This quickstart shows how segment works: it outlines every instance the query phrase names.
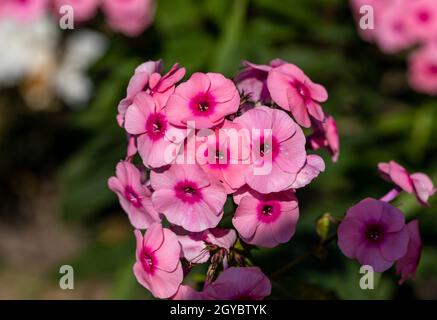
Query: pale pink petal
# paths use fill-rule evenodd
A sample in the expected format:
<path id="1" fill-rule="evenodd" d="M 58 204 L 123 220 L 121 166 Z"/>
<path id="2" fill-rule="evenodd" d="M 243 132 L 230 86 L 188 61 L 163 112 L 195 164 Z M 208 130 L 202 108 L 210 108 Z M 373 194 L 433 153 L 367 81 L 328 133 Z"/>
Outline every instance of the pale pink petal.
<path id="1" fill-rule="evenodd" d="M 143 245 L 154 251 L 159 250 L 162 245 L 164 241 L 164 234 L 162 225 L 160 223 L 156 223 L 149 228 L 144 235 L 143 241 Z"/>
<path id="2" fill-rule="evenodd" d="M 172 231 L 168 229 L 163 229 L 164 235 L 164 241 L 159 249 L 154 253 L 157 260 L 157 268 L 164 271 L 171 272 L 175 270 L 179 263 L 179 259 L 181 251 L 181 247 L 176 235 Z"/>

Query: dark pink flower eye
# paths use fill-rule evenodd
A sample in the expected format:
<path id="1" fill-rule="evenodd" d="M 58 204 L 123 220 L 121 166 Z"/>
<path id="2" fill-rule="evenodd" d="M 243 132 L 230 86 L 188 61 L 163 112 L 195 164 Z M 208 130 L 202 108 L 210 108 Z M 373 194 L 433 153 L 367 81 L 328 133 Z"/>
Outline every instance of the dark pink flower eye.
<path id="1" fill-rule="evenodd" d="M 384 228 L 380 225 L 377 224 L 368 226 L 366 232 L 366 237 L 369 241 L 373 242 L 377 242 L 381 241 L 384 234 Z"/>
<path id="2" fill-rule="evenodd" d="M 148 136 L 153 140 L 157 140 L 163 137 L 168 127 L 166 118 L 164 114 L 162 113 L 154 113 L 149 116 L 146 122 L 146 128 Z"/>
<path id="3" fill-rule="evenodd" d="M 125 191 L 125 196 L 128 201 L 135 207 L 138 208 L 142 207 L 141 199 L 139 196 L 132 187 L 128 186 L 126 186 Z"/>
<path id="4" fill-rule="evenodd" d="M 155 267 L 157 263 L 156 259 L 153 253 L 151 253 L 146 249 L 148 248 L 144 248 L 142 253 L 141 260 L 142 265 L 144 269 L 147 273 L 153 273 L 155 269 Z"/>

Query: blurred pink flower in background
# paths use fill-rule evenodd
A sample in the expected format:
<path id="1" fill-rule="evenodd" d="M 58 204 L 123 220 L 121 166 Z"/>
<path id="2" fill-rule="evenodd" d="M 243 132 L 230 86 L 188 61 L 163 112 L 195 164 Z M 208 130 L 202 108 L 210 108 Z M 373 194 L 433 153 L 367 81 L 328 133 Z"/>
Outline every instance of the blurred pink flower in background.
<path id="1" fill-rule="evenodd" d="M 408 25 L 409 31 L 413 37 L 420 41 L 426 41 L 429 37 L 430 34 L 437 34 L 437 2 L 434 0 L 417 0 L 411 1 L 406 0 L 402 1 L 401 0 L 399 5 L 403 7 L 402 9 L 405 13 L 404 16 Z"/>
<path id="2" fill-rule="evenodd" d="M 405 256 L 410 239 L 408 230 L 403 213 L 399 210 L 386 202 L 370 198 L 363 200 L 348 210 L 344 219 L 340 224 L 337 231 L 338 237 L 338 244 L 343 254 L 352 259 L 357 259 L 361 265 L 369 265 L 373 267 L 376 272 L 382 272 L 390 268 L 395 261 Z"/>
<path id="3" fill-rule="evenodd" d="M 240 102 L 240 96 L 233 82 L 222 75 L 218 73 L 202 73 L 196 72 L 187 81 L 182 83 L 176 87 L 175 92 L 170 98 L 167 105 L 167 115 L 169 122 L 177 126 L 187 126 L 187 121 L 193 121 L 198 129 L 211 128 L 221 124 L 226 116 L 237 112 Z"/>
<path id="4" fill-rule="evenodd" d="M 203 298 L 207 300 L 261 300 L 271 294 L 271 285 L 269 280 L 258 267 L 246 267 L 242 268 L 230 267 L 222 272 L 218 277 L 216 281 L 207 287 L 202 294 Z"/>
<path id="5" fill-rule="evenodd" d="M 419 223 L 417 219 L 412 221 L 407 224 L 407 228 L 409 233 L 410 239 L 406 255 L 396 262 L 396 273 L 401 276 L 399 284 L 403 284 L 410 276 L 415 280 L 417 267 L 419 263 L 421 254 L 422 246 L 422 242 L 420 236 L 419 227 Z"/>
<path id="6" fill-rule="evenodd" d="M 394 161 L 390 161 L 389 163 L 379 163 L 378 168 L 381 175 L 384 179 L 392 183 L 397 187 L 410 194 L 414 194 L 417 200 L 420 204 L 424 206 L 428 206 L 428 198 L 433 195 L 436 191 L 433 184 L 432 180 L 425 174 L 421 173 L 415 173 L 411 174 L 403 167 Z"/>
<path id="7" fill-rule="evenodd" d="M 274 247 L 279 244 L 288 242 L 294 234 L 299 215 L 299 211 L 297 199 L 292 190 L 264 195 L 247 188 L 239 197 L 238 203 L 239 205 L 232 220 L 234 226 L 244 241 L 247 243 L 263 247 Z"/>
<path id="8" fill-rule="evenodd" d="M 409 61 L 409 65 L 408 76 L 410 85 L 417 91 L 420 92 L 435 96 L 437 95 L 437 44 L 433 45 L 430 45 L 419 49 L 410 56 Z"/>
<path id="9" fill-rule="evenodd" d="M 109 178 L 108 185 L 111 190 L 117 194 L 120 204 L 129 217 L 130 222 L 134 228 L 141 229 L 145 229 L 154 223 L 161 220 L 158 213 L 154 208 L 151 201 L 151 192 L 145 185 L 141 183 L 141 173 L 131 162 L 122 161 L 117 164 L 116 171 L 116 176 Z"/>
<path id="10" fill-rule="evenodd" d="M 133 270 L 138 282 L 150 291 L 156 298 L 169 298 L 176 293 L 183 279 L 183 272 L 180 260 L 180 254 L 181 248 L 176 236 L 173 232 L 168 229 L 164 228 L 158 222 L 147 230 L 143 237 L 139 230 L 135 230 L 136 246 L 136 261 L 134 265 Z"/>
<path id="11" fill-rule="evenodd" d="M 74 11 L 74 21 L 78 23 L 85 22 L 94 18 L 101 3 L 101 0 L 53 0 L 53 4 L 56 16 L 62 14 L 60 10 L 63 6 L 67 5 L 72 7 Z"/>
<path id="12" fill-rule="evenodd" d="M 274 68 L 269 72 L 267 84 L 273 101 L 284 109 L 291 112 L 297 123 L 304 127 L 311 127 L 311 117 L 320 121 L 324 121 L 324 113 L 321 107 L 320 103 L 324 102 L 329 98 L 326 89 L 322 86 L 312 82 L 310 78 L 305 75 L 303 71 L 294 64 L 284 63 L 279 66 Z"/>
<path id="13" fill-rule="evenodd" d="M 357 22 L 358 30 L 365 40 L 376 43 L 383 52 L 390 54 L 394 54 L 406 49 L 413 49 L 409 58 L 409 65 L 408 78 L 411 87 L 418 92 L 430 95 L 437 95 L 437 1 L 433 0 L 392 0 L 388 1 L 366 0 L 351 0 L 352 9 Z M 370 5 L 373 9 L 373 14 L 375 22 L 374 28 L 363 30 L 360 26 L 360 22 L 366 12 L 359 12 L 366 5 Z M 417 44 L 421 45 L 418 48 L 413 47 Z"/>
<path id="14" fill-rule="evenodd" d="M 152 23 L 155 12 L 155 0 L 103 0 L 102 9 L 106 16 L 108 24 L 115 30 L 120 32 L 128 36 L 134 37 L 139 35 Z"/>
<path id="15" fill-rule="evenodd" d="M 377 32 L 375 32 L 375 39 L 381 50 L 388 54 L 395 53 L 407 48 L 413 45 L 418 37 L 414 36 L 406 18 L 408 12 L 405 8 L 405 3 L 402 1 L 394 1 L 393 5 L 390 6 L 385 9 L 383 14 L 383 18 L 378 21 Z"/>
<path id="16" fill-rule="evenodd" d="M 48 0 L 2 0 L 0 3 L 0 19 L 12 19 L 17 20 L 24 23 L 31 22 L 37 20 L 43 16 L 46 12 L 49 4 Z"/>

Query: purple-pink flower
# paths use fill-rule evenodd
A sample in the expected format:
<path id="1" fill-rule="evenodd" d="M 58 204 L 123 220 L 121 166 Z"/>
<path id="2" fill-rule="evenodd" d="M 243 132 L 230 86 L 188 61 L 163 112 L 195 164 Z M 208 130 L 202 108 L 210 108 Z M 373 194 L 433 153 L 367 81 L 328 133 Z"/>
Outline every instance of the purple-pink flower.
<path id="1" fill-rule="evenodd" d="M 191 121 L 198 129 L 211 128 L 221 124 L 226 116 L 237 112 L 240 102 L 240 96 L 233 82 L 222 75 L 218 73 L 195 73 L 185 82 L 176 87 L 175 93 L 169 99 L 166 111 L 168 119 L 173 125 L 186 127 Z"/>
<path id="2" fill-rule="evenodd" d="M 331 116 L 326 116 L 323 122 L 317 121 L 313 121 L 312 127 L 314 132 L 308 137 L 308 141 L 311 146 L 313 150 L 318 150 L 323 148 L 329 150 L 327 151 L 331 154 L 331 158 L 334 163 L 338 161 L 339 153 L 340 153 L 339 136 L 337 126 L 335 119 Z"/>
<path id="3" fill-rule="evenodd" d="M 185 165 L 177 164 L 173 164 L 167 169 L 156 171 L 152 171 L 150 178 L 152 187 L 155 191 L 152 195 L 152 201 L 155 208 L 159 213 L 163 213 L 169 222 L 182 227 L 188 231 L 193 232 L 200 232 L 217 226 L 223 215 L 223 207 L 226 200 L 226 192 L 223 186 L 215 181 L 211 181 L 201 168 L 196 164 L 189 164 Z"/>
<path id="4" fill-rule="evenodd" d="M 131 223 L 134 228 L 141 229 L 145 229 L 154 223 L 162 221 L 154 208 L 151 199 L 151 192 L 148 187 L 141 182 L 141 174 L 137 168 L 131 163 L 124 161 L 122 161 L 117 164 L 116 171 L 116 176 L 109 178 L 108 185 L 111 190 L 117 194 L 121 206 L 128 216 Z"/>
<path id="5" fill-rule="evenodd" d="M 297 123 L 305 127 L 311 127 L 311 117 L 319 121 L 323 121 L 325 116 L 322 108 L 320 104 L 324 102 L 329 98 L 326 90 L 322 85 L 314 83 L 300 68 L 293 64 L 286 63 L 272 69 L 269 73 L 267 81 L 268 88 L 273 101 L 282 108 L 291 112 Z"/>
<path id="6" fill-rule="evenodd" d="M 403 284 L 410 276 L 415 280 L 417 267 L 419 263 L 421 254 L 422 246 L 422 242 L 420 236 L 419 228 L 419 224 L 418 220 L 413 220 L 407 224 L 407 228 L 409 233 L 410 239 L 406 255 L 396 262 L 396 273 L 402 277 L 399 281 L 399 284 Z"/>
<path id="7" fill-rule="evenodd" d="M 139 230 L 135 230 L 136 246 L 136 261 L 134 265 L 133 270 L 138 282 L 150 291 L 155 297 L 163 299 L 168 298 L 176 294 L 183 279 L 183 272 L 180 260 L 180 254 L 181 248 L 176 236 L 173 232 L 168 229 L 164 228 L 158 222 L 147 230 L 143 237 Z"/>
<path id="8" fill-rule="evenodd" d="M 381 175 L 384 179 L 392 183 L 397 187 L 401 189 L 410 194 L 414 194 L 418 202 L 424 206 L 428 206 L 428 198 L 433 195 L 436 191 L 433 184 L 431 180 L 426 174 L 422 173 L 415 173 L 411 174 L 403 167 L 394 161 L 390 161 L 389 163 L 379 163 L 378 168 Z"/>
<path id="9" fill-rule="evenodd" d="M 282 243 L 288 242 L 294 234 L 299 215 L 298 203 L 296 198 L 294 192 L 290 190 L 278 193 L 262 194 L 248 188 L 243 188 L 235 199 L 238 204 L 235 214 L 232 220 L 234 226 L 243 240 L 247 243 L 263 247 L 274 247 Z"/>
<path id="10" fill-rule="evenodd" d="M 340 224 L 337 231 L 338 239 L 338 244 L 343 254 L 352 259 L 356 259 L 362 265 L 371 265 L 376 272 L 382 272 L 390 268 L 394 262 L 405 256 L 410 239 L 409 233 L 405 223 L 405 219 L 403 213 L 398 209 L 386 202 L 370 198 L 366 198 L 348 210 L 344 219 Z"/>
<path id="11" fill-rule="evenodd" d="M 237 83 L 237 87 L 240 92 L 245 95 L 248 95 L 250 100 L 256 102 L 260 102 L 264 104 L 270 103 L 271 101 L 270 93 L 267 86 L 267 81 L 268 75 L 272 68 L 279 66 L 285 62 L 279 59 L 276 59 L 271 61 L 269 65 L 261 65 L 252 63 L 248 61 L 244 61 L 243 64 L 244 68 L 240 72 L 235 79 Z"/>
<path id="12" fill-rule="evenodd" d="M 271 283 L 258 267 L 246 267 L 242 268 L 230 267 L 222 272 L 215 281 L 211 284 L 203 291 L 202 296 L 205 300 L 261 300 L 270 295 L 271 291 Z"/>

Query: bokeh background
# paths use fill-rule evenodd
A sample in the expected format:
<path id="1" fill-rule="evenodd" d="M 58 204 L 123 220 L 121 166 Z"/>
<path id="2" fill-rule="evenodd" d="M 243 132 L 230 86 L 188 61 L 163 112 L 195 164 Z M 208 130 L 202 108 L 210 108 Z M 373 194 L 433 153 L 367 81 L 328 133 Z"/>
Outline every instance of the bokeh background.
<path id="1" fill-rule="evenodd" d="M 324 154 L 328 169 L 309 187 L 298 191 L 301 215 L 296 234 L 290 243 L 272 249 L 256 250 L 253 261 L 268 275 L 314 246 L 319 240 L 315 230 L 315 219 L 327 212 L 340 217 L 347 208 L 367 196 L 380 197 L 392 187 L 377 176 L 377 162 L 394 159 L 413 171 L 424 171 L 437 181 L 437 99 L 414 92 L 407 84 L 405 54 L 386 56 L 373 45 L 363 41 L 357 33 L 348 2 L 342 0 L 158 0 L 154 24 L 139 37 L 129 38 L 111 31 L 100 16 L 83 26 L 99 33 L 105 40 L 95 50 L 102 50 L 83 70 L 93 87 L 89 87 L 89 100 L 75 99 L 83 90 L 73 91 L 68 99 L 45 85 L 47 73 L 59 68 L 68 40 L 83 29 L 60 31 L 52 63 L 11 86 L 5 73 L 0 78 L 0 112 L 0 299 L 79 299 L 149 299 L 151 295 L 136 282 L 131 270 L 134 259 L 134 242 L 132 230 L 114 195 L 107 189 L 107 178 L 113 174 L 116 162 L 125 156 L 126 137 L 115 121 L 117 103 L 124 97 L 126 85 L 136 66 L 146 60 L 163 58 L 167 70 L 176 61 L 186 67 L 188 75 L 196 71 L 217 71 L 233 78 L 240 68 L 242 59 L 263 64 L 277 57 L 297 64 L 315 81 L 324 85 L 331 96 L 323 108 L 337 119 L 341 141 L 341 152 L 338 164 L 332 164 L 328 154 Z M 334 242 L 326 251 L 302 261 L 280 277 L 273 279 L 272 299 L 389 299 L 400 298 L 437 299 L 437 197 L 431 198 L 429 210 L 419 207 L 413 198 L 404 195 L 395 203 L 411 218 L 419 217 L 424 247 L 416 281 L 399 286 L 393 270 L 376 276 L 375 290 L 359 289 L 359 265 L 342 256 Z M 59 267 L 64 264 L 72 265 L 75 271 L 75 290 L 59 289 Z M 202 280 L 204 269 L 199 268 L 187 279 L 192 283 Z M 66 88 L 73 85 L 68 69 L 59 80 Z M 10 50 L 14 40 L 7 45 L 0 41 L 0 51 Z M 227 211 L 225 220 L 229 223 L 232 213 Z M 37 40 L 40 46 L 54 46 Z M 8 66 L 13 67 L 14 56 Z"/>

